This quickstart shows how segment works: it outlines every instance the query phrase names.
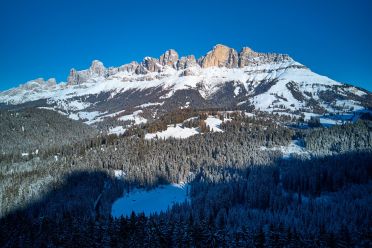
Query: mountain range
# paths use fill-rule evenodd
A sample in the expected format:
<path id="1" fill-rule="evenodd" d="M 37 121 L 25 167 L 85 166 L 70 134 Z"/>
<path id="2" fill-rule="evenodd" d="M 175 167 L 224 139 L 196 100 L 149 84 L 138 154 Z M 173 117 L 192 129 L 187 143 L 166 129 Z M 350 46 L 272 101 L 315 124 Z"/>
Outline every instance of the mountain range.
<path id="1" fill-rule="evenodd" d="M 248 112 L 263 112 L 309 118 L 311 116 L 359 111 L 372 108 L 372 94 L 367 90 L 335 81 L 327 77 L 316 74 L 304 65 L 294 60 L 289 55 L 256 52 L 245 46 L 239 52 L 232 48 L 218 44 L 209 52 L 197 59 L 192 55 L 182 57 L 173 49 L 168 50 L 158 58 L 145 57 L 142 62 L 133 62 L 117 67 L 106 68 L 102 62 L 95 59 L 87 70 L 71 69 L 66 82 L 57 83 L 53 78 L 46 80 L 39 78 L 0 93 L 0 109 L 17 109 L 29 107 L 47 108 L 57 111 L 73 119 L 81 120 L 88 124 L 98 123 L 108 119 L 129 120 L 138 124 L 153 120 L 170 111 L 183 108 L 203 109 L 244 110 Z"/>

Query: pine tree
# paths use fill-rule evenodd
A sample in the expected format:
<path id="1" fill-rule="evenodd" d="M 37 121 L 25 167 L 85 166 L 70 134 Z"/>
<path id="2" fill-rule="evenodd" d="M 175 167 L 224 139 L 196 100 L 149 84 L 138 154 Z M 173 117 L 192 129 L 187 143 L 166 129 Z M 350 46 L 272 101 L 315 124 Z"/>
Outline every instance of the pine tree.
<path id="1" fill-rule="evenodd" d="M 254 237 L 254 243 L 255 247 L 260 248 L 264 248 L 265 246 L 265 234 L 262 228 L 263 227 L 260 227 Z"/>
<path id="2" fill-rule="evenodd" d="M 350 234 L 348 229 L 346 225 L 343 224 L 340 229 L 337 236 L 337 247 L 344 248 L 354 247 L 352 245 Z"/>

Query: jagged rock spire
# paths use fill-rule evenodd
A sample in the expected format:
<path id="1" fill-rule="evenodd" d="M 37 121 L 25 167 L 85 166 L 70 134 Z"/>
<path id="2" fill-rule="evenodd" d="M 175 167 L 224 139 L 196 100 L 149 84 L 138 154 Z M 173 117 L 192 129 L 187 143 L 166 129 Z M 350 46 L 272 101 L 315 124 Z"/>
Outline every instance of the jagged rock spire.
<path id="1" fill-rule="evenodd" d="M 97 76 L 104 76 L 105 72 L 106 69 L 101 61 L 97 60 L 93 60 L 91 65 L 89 69 L 91 74 Z"/>
<path id="2" fill-rule="evenodd" d="M 68 85 L 75 85 L 80 84 L 85 82 L 91 78 L 96 77 L 104 77 L 106 74 L 107 70 L 101 61 L 97 60 L 93 60 L 90 67 L 86 70 L 78 71 L 76 69 L 72 68 L 68 77 L 67 82 L 68 80 Z"/>
<path id="3" fill-rule="evenodd" d="M 178 53 L 173 49 L 168 49 L 164 54 L 160 56 L 160 64 L 164 66 L 166 65 L 173 66 L 174 66 L 177 61 L 178 61 L 179 57 Z"/>

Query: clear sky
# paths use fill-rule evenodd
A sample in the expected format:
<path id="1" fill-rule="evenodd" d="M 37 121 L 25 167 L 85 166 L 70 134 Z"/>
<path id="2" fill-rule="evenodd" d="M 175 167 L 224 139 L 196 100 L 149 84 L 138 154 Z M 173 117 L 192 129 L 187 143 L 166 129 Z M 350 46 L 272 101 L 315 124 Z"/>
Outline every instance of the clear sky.
<path id="1" fill-rule="evenodd" d="M 182 55 L 194 54 L 197 58 L 210 50 L 215 44 L 222 43 L 238 50 L 243 46 L 250 46 L 254 51 L 286 53 L 319 74 L 328 76 L 335 80 L 352 84 L 372 90 L 372 1 L 366 0 L 271 0 L 250 1 L 246 0 L 209 1 L 197 0 L 176 1 L 96 0 L 83 1 L 73 0 L 0 0 L 0 90 L 16 86 L 29 80 L 40 77 L 55 77 L 59 81 L 65 81 L 71 68 L 86 69 L 93 59 L 99 59 L 107 66 L 118 66 L 134 60 L 141 61 L 144 56 L 158 57 L 167 49 L 174 48 Z"/>

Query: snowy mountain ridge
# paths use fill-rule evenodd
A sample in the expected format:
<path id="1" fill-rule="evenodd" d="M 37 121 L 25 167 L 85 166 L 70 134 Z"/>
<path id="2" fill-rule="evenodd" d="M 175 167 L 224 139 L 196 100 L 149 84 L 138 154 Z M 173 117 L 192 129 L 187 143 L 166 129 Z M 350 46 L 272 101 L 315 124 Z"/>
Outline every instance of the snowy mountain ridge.
<path id="1" fill-rule="evenodd" d="M 130 114 L 139 110 L 149 110 L 152 114 L 143 117 L 148 119 L 155 118 L 157 114 L 180 108 L 208 108 L 245 109 L 284 114 L 298 114 L 302 113 L 319 114 L 360 110 L 371 106 L 371 93 L 366 90 L 337 82 L 327 77 L 318 75 L 303 65 L 295 61 L 287 55 L 280 54 L 258 53 L 244 47 L 238 54 L 236 50 L 223 45 L 217 45 L 204 56 L 196 60 L 193 55 L 179 58 L 178 53 L 171 48 L 158 58 L 145 57 L 141 63 L 133 62 L 117 67 L 106 68 L 101 61 L 94 60 L 89 69 L 78 71 L 72 68 L 66 82 L 58 83 L 53 79 L 46 80 L 40 79 L 32 80 L 16 88 L 0 92 L 0 108 L 12 108 L 22 106 L 33 106 L 53 109 L 66 114 L 73 118 L 92 122 L 124 112 Z"/>

